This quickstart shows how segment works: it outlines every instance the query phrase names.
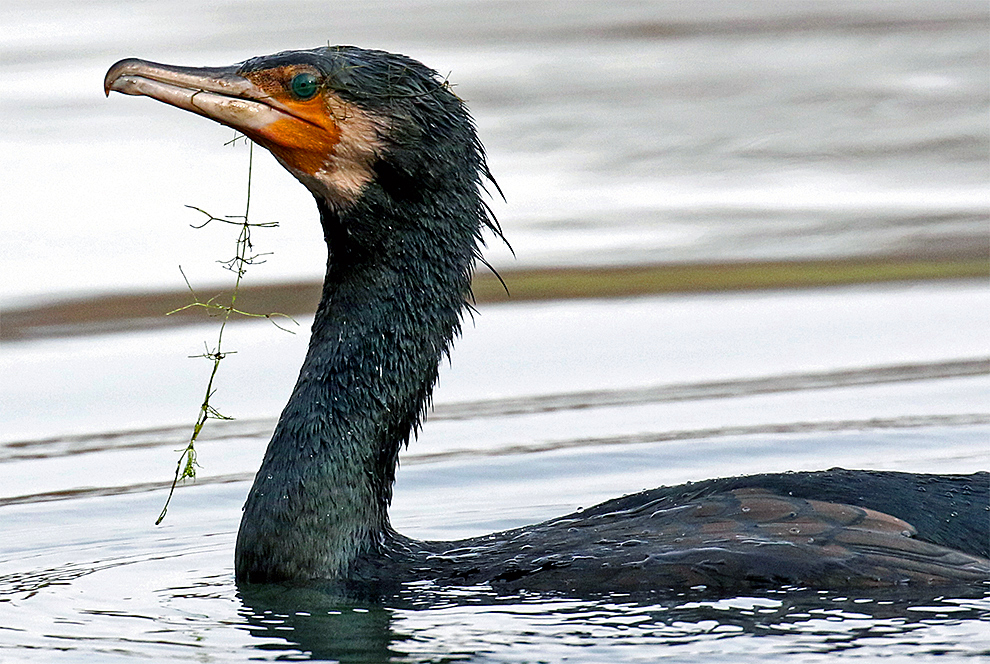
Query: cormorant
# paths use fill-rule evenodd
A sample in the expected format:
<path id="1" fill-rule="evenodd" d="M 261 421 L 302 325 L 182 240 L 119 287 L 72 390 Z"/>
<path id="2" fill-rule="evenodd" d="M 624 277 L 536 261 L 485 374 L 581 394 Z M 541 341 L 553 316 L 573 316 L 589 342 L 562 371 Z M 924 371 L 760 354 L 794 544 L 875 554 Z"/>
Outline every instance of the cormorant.
<path id="1" fill-rule="evenodd" d="M 332 46 L 254 58 L 230 67 L 189 69 L 127 58 L 112 66 L 105 77 L 105 90 L 150 97 L 231 126 L 264 147 L 315 196 L 329 255 L 325 281 L 305 362 L 247 498 L 236 542 L 235 567 L 238 582 L 324 581 L 384 585 L 420 580 L 452 585 L 491 584 L 495 588 L 574 591 L 663 590 L 703 585 L 715 589 L 789 585 L 827 587 L 976 582 L 990 579 L 988 474 L 938 475 L 840 470 L 735 477 L 645 491 L 537 525 L 456 542 L 416 541 L 394 532 L 387 516 L 399 451 L 418 427 L 438 374 L 438 364 L 459 332 L 483 229 L 499 230 L 480 192 L 491 176 L 471 118 L 464 105 L 435 71 L 406 56 L 348 46 Z"/>

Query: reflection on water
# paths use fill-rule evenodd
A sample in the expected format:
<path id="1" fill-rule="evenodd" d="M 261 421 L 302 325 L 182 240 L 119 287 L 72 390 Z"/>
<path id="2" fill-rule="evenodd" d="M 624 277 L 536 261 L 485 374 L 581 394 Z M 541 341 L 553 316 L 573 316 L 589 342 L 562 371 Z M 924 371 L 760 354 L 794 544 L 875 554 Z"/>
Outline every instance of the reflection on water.
<path id="1" fill-rule="evenodd" d="M 306 653 L 310 658 L 355 662 L 452 660 L 479 658 L 492 661 L 600 661 L 654 661 L 658 657 L 699 661 L 758 661 L 789 654 L 827 654 L 884 646 L 884 656 L 963 653 L 970 650 L 939 642 L 947 635 L 965 640 L 976 635 L 990 610 L 990 601 L 981 590 L 964 591 L 951 596 L 928 592 L 843 595 L 835 592 L 791 589 L 717 600 L 690 593 L 667 596 L 608 595 L 589 599 L 534 595 L 496 596 L 484 589 L 454 589 L 430 593 L 430 589 L 410 588 L 408 601 L 361 605 L 310 591 L 242 588 L 237 595 L 244 604 L 240 614 L 252 625 L 251 634 L 268 642 L 256 647 L 270 653 Z M 931 633 L 943 630 L 934 640 Z"/>
<path id="2" fill-rule="evenodd" d="M 243 603 L 239 613 L 249 626 L 250 634 L 263 643 L 253 647 L 268 653 L 307 653 L 314 659 L 331 659 L 343 662 L 382 662 L 401 657 L 404 638 L 395 631 L 395 608 L 378 602 L 349 600 L 315 589 L 299 589 L 275 587 L 248 587 L 239 590 L 238 599 Z"/>

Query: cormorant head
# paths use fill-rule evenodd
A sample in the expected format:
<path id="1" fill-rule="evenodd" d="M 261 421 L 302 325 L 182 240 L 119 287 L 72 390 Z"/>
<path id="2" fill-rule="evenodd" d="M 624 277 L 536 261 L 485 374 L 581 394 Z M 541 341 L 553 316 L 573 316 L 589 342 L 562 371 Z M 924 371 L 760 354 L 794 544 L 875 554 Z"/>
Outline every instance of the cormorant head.
<path id="1" fill-rule="evenodd" d="M 176 67 L 134 59 L 118 61 L 106 74 L 104 91 L 147 96 L 204 116 L 238 130 L 267 149 L 318 198 L 326 225 L 338 225 L 341 217 L 379 218 L 391 224 L 394 209 L 412 210 L 406 217 L 468 217 L 475 238 L 482 225 L 496 228 L 477 192 L 483 178 L 491 178 L 471 119 L 462 102 L 431 69 L 405 56 L 347 46 L 334 46 L 254 58 L 234 66 L 215 68 Z M 337 232 L 326 228 L 329 237 Z"/>

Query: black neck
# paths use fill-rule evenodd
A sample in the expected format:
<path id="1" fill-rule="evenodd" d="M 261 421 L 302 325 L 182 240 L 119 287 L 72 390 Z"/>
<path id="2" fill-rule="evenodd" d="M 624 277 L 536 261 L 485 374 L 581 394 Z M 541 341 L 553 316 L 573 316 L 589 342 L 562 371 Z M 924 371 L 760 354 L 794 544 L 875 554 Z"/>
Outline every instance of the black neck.
<path id="1" fill-rule="evenodd" d="M 329 248 L 328 268 L 321 301 L 316 313 L 309 349 L 295 387 L 283 412 L 247 500 L 237 541 L 236 564 L 238 579 L 260 582 L 309 578 L 341 578 L 354 558 L 381 545 L 389 530 L 387 512 L 399 451 L 418 425 L 436 379 L 438 364 L 459 329 L 460 312 L 469 293 L 476 229 L 459 242 L 438 249 L 437 243 L 406 219 L 394 218 L 391 224 L 382 222 L 383 210 L 359 210 L 344 218 L 321 205 L 321 214 Z M 368 238 L 351 241 L 367 214 L 376 213 L 374 228 L 392 228 L 394 235 L 377 249 L 368 250 Z"/>

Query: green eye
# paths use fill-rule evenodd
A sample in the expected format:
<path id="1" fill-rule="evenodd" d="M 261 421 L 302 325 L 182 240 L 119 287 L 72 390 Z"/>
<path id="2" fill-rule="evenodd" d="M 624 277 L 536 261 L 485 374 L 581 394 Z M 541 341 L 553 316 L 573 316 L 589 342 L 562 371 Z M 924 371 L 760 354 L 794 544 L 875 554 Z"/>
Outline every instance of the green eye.
<path id="1" fill-rule="evenodd" d="M 291 92 L 298 100 L 307 100 L 313 98 L 319 90 L 319 80 L 314 74 L 306 72 L 298 74 L 292 78 L 290 85 Z"/>

